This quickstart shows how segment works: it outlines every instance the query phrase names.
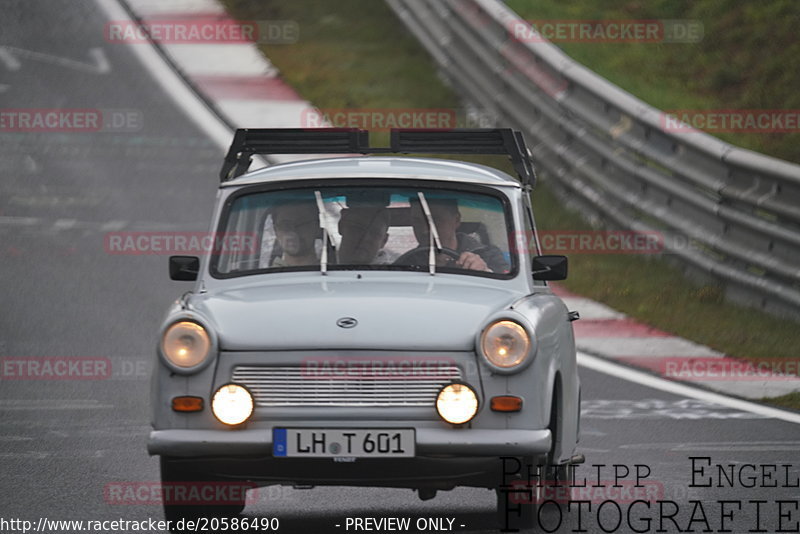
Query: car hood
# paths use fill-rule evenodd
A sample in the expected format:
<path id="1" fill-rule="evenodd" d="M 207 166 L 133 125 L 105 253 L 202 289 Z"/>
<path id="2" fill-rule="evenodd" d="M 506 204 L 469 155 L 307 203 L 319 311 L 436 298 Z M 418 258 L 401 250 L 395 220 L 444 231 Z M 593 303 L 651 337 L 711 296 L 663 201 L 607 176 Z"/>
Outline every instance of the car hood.
<path id="1" fill-rule="evenodd" d="M 422 282 L 415 283 L 354 281 L 350 282 L 330 282 L 311 282 L 244 286 L 197 295 L 190 301 L 191 308 L 207 320 L 217 333 L 221 350 L 236 351 L 277 350 L 377 349 L 386 350 L 440 350 L 461 351 L 473 349 L 476 335 L 483 327 L 489 315 L 510 305 L 520 295 L 515 291 L 469 284 Z M 354 318 L 358 323 L 349 329 L 336 325 L 341 318 Z"/>

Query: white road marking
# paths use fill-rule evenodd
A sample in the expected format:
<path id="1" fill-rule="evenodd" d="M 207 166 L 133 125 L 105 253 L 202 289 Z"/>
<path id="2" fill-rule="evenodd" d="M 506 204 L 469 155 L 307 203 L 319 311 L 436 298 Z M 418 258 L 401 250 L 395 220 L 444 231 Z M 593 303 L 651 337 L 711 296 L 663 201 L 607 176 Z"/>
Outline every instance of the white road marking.
<path id="1" fill-rule="evenodd" d="M 81 410 L 112 409 L 116 407 L 112 404 L 101 404 L 99 401 L 91 399 L 73 399 L 69 400 L 57 399 L 0 399 L 0 410 L 9 411 L 20 411 L 39 410 L 43 411 L 52 410 Z"/>
<path id="2" fill-rule="evenodd" d="M 145 45 L 129 44 L 128 48 L 151 74 L 152 78 L 184 113 L 193 122 L 223 151 L 227 151 L 231 141 L 231 132 L 227 125 L 209 109 L 187 85 L 185 81 L 174 72 L 165 62 L 152 46 Z M 125 21 L 132 23 L 130 16 L 119 4 L 116 0 L 95 0 L 97 4 L 105 14 L 108 20 L 119 22 Z"/>
<path id="3" fill-rule="evenodd" d="M 128 222 L 123 220 L 114 220 L 102 224 L 99 229 L 104 232 L 118 231 L 121 230 L 127 226 Z"/>
<path id="4" fill-rule="evenodd" d="M 47 458 L 60 459 L 100 459 L 108 457 L 111 449 L 87 450 L 83 450 L 67 449 L 69 450 L 49 451 L 38 451 L 8 452 L 0 453 L 0 460 L 24 460 L 28 459 L 35 460 L 39 460 Z M 119 457 L 121 452 L 120 450 L 114 450 L 114 456 Z"/>
<path id="5" fill-rule="evenodd" d="M 19 226 L 32 226 L 36 225 L 40 222 L 40 218 L 30 217 L 1 216 L 0 217 L 0 225 Z"/>
<path id="6" fill-rule="evenodd" d="M 156 15 L 169 15 L 198 13 L 207 14 L 216 13 L 225 16 L 225 12 L 219 3 L 213 0 L 128 0 L 128 3 L 137 15 L 146 17 Z"/>
<path id="7" fill-rule="evenodd" d="M 677 451 L 683 451 L 687 450 L 696 451 L 719 451 L 742 452 L 795 452 L 800 450 L 800 442 L 788 442 L 773 441 L 771 442 L 741 442 L 733 443 L 729 442 L 725 443 L 686 443 L 678 444 L 670 450 Z"/>
<path id="8" fill-rule="evenodd" d="M 299 128 L 308 126 L 304 122 L 304 118 L 311 108 L 308 102 L 300 100 L 296 101 L 289 101 L 257 99 L 218 99 L 216 103 L 219 109 L 234 123 L 243 128 L 263 127 L 264 123 L 269 123 L 271 128 Z"/>
<path id="9" fill-rule="evenodd" d="M 24 158 L 24 166 L 26 171 L 31 174 L 36 173 L 40 170 L 40 166 L 36 160 L 30 154 L 26 154 Z"/>
<path id="10" fill-rule="evenodd" d="M 766 418 L 766 416 L 745 411 L 730 409 L 719 404 L 703 400 L 689 399 L 666 400 L 662 399 L 592 399 L 581 401 L 581 419 L 667 419 L 682 420 L 735 419 L 755 419 Z"/>
<path id="11" fill-rule="evenodd" d="M 74 219 L 63 219 L 51 220 L 32 217 L 0 216 L 0 231 L 9 228 L 31 227 L 35 230 L 49 231 L 82 230 L 106 232 L 118 231 L 128 227 L 131 232 L 141 231 L 175 232 L 179 231 L 202 232 L 205 225 L 199 221 L 193 224 L 178 224 L 154 221 L 127 221 L 123 220 L 101 221 L 82 221 Z M 59 202 L 52 202 L 48 205 L 57 205 Z"/>
<path id="12" fill-rule="evenodd" d="M 776 375 L 775 379 L 765 380 L 692 380 L 696 384 L 713 390 L 720 391 L 725 394 L 738 396 L 757 400 L 766 397 L 776 397 L 800 391 L 800 378 L 788 377 L 781 377 L 781 375 Z"/>
<path id="13" fill-rule="evenodd" d="M 41 460 L 51 456 L 51 453 L 45 452 L 28 451 L 26 452 L 8 452 L 0 453 L 0 460 L 24 460 L 28 459 L 35 460 Z"/>
<path id="14" fill-rule="evenodd" d="M 796 441 L 755 441 L 751 442 L 722 442 L 656 443 L 625 444 L 618 447 L 622 449 L 651 450 L 688 451 L 730 451 L 734 452 L 738 451 L 751 452 L 796 452 L 800 447 L 800 442 Z M 784 460 L 773 460 L 774 463 L 784 462 Z M 731 460 L 730 464 L 742 463 Z M 786 459 L 785 463 L 792 463 Z"/>
<path id="15" fill-rule="evenodd" d="M 170 67 L 152 45 L 128 44 L 129 49 L 150 73 L 154 81 L 160 85 L 164 92 L 170 96 L 177 107 L 183 110 L 184 114 L 198 126 L 222 151 L 227 152 L 232 138 L 232 130 L 220 117 L 216 115 L 188 84 L 185 80 Z M 127 11 L 121 7 L 117 0 L 95 0 L 96 4 L 104 11 L 109 21 L 133 23 Z M 253 158 L 252 170 L 267 165 L 272 158 L 263 158 L 258 156 Z M 170 9 L 177 9 L 175 2 L 170 2 Z M 263 62 L 269 65 L 266 59 L 262 57 Z M 199 5 L 205 5 L 204 1 Z"/>
<path id="16" fill-rule="evenodd" d="M 15 55 L 13 55 L 5 46 L 0 46 L 0 62 L 5 66 L 7 70 L 13 71 L 17 71 L 21 68 L 21 64 Z"/>
<path id="17" fill-rule="evenodd" d="M 57 219 L 53 225 L 53 230 L 66 230 L 75 227 L 78 221 L 74 219 Z"/>
<path id="18" fill-rule="evenodd" d="M 722 358 L 726 355 L 701 345 L 678 337 L 580 337 L 575 341 L 579 349 L 587 350 L 616 357 L 685 357 Z"/>
<path id="19" fill-rule="evenodd" d="M 168 54 L 174 59 L 184 73 L 190 76 L 262 76 L 273 77 L 277 75 L 277 69 L 263 56 L 254 44 L 234 44 L 230 43 L 198 44 L 191 44 L 173 44 L 163 45 Z"/>
<path id="20" fill-rule="evenodd" d="M 104 74 L 112 71 L 111 65 L 106 55 L 102 48 L 93 48 L 89 50 L 89 55 L 95 62 L 96 72 Z"/>
<path id="21" fill-rule="evenodd" d="M 703 400 L 735 409 L 749 412 L 793 423 L 800 424 L 800 414 L 795 413 L 723 395 L 702 390 L 683 384 L 671 381 L 639 371 L 580 352 L 578 352 L 578 365 L 609 375 L 645 386 L 677 395 Z"/>
<path id="22" fill-rule="evenodd" d="M 561 299 L 570 310 L 579 311 L 582 320 L 601 320 L 622 319 L 627 316 L 607 306 L 587 298 L 579 297 L 561 297 Z"/>
<path id="23" fill-rule="evenodd" d="M 111 66 L 102 48 L 89 48 L 88 55 L 92 62 L 85 62 L 30 50 L 14 47 L 4 46 L 0 48 L 0 61 L 5 65 L 7 69 L 13 71 L 20 70 L 21 66 L 20 58 L 29 59 L 58 65 L 83 72 L 87 72 L 95 74 L 107 74 L 111 72 Z"/>
<path id="24" fill-rule="evenodd" d="M 585 428 L 581 428 L 581 435 L 584 436 L 606 436 L 607 434 L 606 432 L 598 431 L 600 430 Z"/>

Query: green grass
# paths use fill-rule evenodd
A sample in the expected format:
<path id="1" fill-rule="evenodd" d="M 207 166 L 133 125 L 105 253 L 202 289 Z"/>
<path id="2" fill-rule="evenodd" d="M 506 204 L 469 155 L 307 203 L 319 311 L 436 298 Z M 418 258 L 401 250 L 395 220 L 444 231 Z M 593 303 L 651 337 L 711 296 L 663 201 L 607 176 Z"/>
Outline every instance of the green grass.
<path id="1" fill-rule="evenodd" d="M 385 108 L 459 108 L 461 104 L 457 96 L 439 80 L 431 59 L 381 0 L 345 0 L 334 3 L 326 0 L 274 0 L 259 2 L 248 0 L 224 0 L 231 12 L 240 19 L 292 19 L 300 24 L 300 40 L 297 44 L 264 46 L 264 52 L 281 71 L 288 82 L 318 107 L 366 109 Z M 778 320 L 771 316 L 724 302 L 721 289 L 714 286 L 696 286 L 688 282 L 678 269 L 656 259 L 634 255 L 573 254 L 570 258 L 570 278 L 563 284 L 569 290 L 603 302 L 656 327 L 709 346 L 733 356 L 755 359 L 796 357 L 796 347 L 800 346 L 800 329 L 795 322 Z M 545 230 L 579 230 L 592 228 L 579 215 L 563 208 L 543 183 L 534 192 L 534 201 L 539 227 Z M 469 158 L 474 161 L 498 165 L 498 159 Z M 800 407 L 800 399 L 789 399 L 791 406 Z M 510 172 L 510 166 L 503 163 L 504 169 Z"/>
<path id="2" fill-rule="evenodd" d="M 510 0 L 506 3 L 525 19 L 533 21 L 560 20 L 650 20 L 689 19 L 703 24 L 704 38 L 695 43 L 558 42 L 554 43 L 572 57 L 644 101 L 660 109 L 800 109 L 800 46 L 796 31 L 800 16 L 800 3 L 793 0 L 768 0 L 761 2 L 743 2 L 736 0 L 607 0 L 600 2 L 593 0 Z M 734 144 L 800 163 L 800 133 L 711 133 Z"/>
<path id="3" fill-rule="evenodd" d="M 798 410 L 800 409 L 800 392 L 796 392 L 782 396 L 769 399 L 764 399 L 764 401 L 777 406 Z"/>
<path id="4" fill-rule="evenodd" d="M 447 107 L 453 103 L 452 93 L 438 81 L 431 58 L 406 32 L 404 26 L 392 17 L 383 1 L 361 0 L 341 0 L 334 2 L 319 0 L 276 1 L 226 0 L 226 4 L 239 19 L 287 19 L 297 21 L 301 29 L 298 44 L 265 46 L 268 57 L 280 68 L 285 79 L 307 99 L 320 107 L 337 109 L 344 108 L 419 107 L 420 101 L 430 108 Z M 387 56 L 387 44 L 392 52 Z"/>

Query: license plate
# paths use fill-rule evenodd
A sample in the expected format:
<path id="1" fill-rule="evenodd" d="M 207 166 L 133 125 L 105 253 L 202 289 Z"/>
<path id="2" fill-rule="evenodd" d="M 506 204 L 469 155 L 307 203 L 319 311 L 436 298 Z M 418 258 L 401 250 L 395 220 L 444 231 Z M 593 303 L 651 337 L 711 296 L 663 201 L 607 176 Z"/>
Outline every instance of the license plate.
<path id="1" fill-rule="evenodd" d="M 277 428 L 273 430 L 273 456 L 282 457 L 415 457 L 415 431 L 410 429 L 298 429 Z"/>

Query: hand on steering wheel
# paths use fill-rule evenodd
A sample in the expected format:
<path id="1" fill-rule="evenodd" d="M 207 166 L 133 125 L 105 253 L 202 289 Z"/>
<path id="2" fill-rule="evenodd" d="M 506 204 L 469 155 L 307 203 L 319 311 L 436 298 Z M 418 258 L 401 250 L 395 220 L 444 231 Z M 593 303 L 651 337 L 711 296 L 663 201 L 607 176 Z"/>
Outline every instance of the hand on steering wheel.
<path id="1" fill-rule="evenodd" d="M 432 247 L 428 246 L 420 246 L 403 254 L 394 261 L 392 265 L 405 265 L 421 263 L 427 265 L 430 252 Z M 437 252 L 444 254 L 450 258 L 451 262 L 459 260 L 461 255 L 458 251 L 448 248 L 442 248 Z M 424 257 L 422 262 L 414 261 L 408 261 L 412 258 L 418 256 L 422 256 L 424 253 Z"/>

